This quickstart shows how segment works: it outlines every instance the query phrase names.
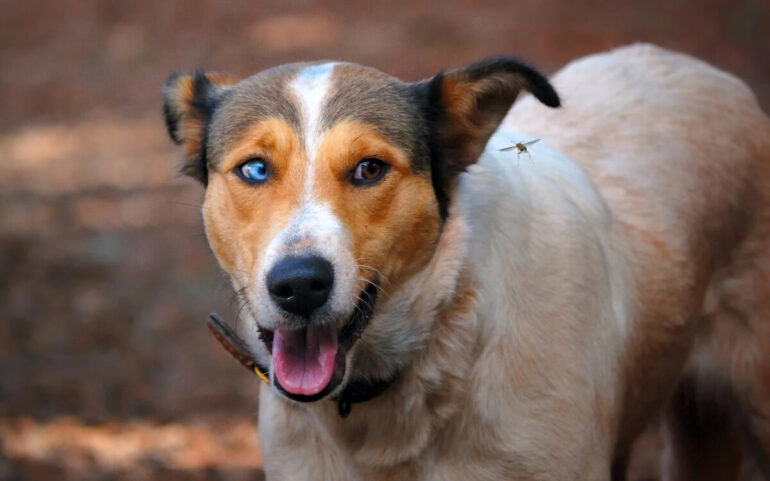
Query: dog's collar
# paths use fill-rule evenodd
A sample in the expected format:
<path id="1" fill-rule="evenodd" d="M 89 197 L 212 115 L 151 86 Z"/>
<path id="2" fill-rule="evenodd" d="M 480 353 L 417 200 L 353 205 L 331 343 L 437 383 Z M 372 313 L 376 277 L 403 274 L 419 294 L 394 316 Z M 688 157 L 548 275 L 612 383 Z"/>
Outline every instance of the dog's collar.
<path id="1" fill-rule="evenodd" d="M 383 393 L 394 381 L 395 377 L 369 381 L 365 380 L 361 380 L 348 383 L 338 397 L 334 399 L 337 403 L 338 413 L 342 418 L 346 418 L 350 413 L 352 409 L 352 404 L 364 402 L 372 399 Z"/>
<path id="2" fill-rule="evenodd" d="M 216 313 L 211 313 L 207 323 L 209 329 L 222 346 L 240 363 L 266 383 L 270 384 L 267 367 L 258 362 L 250 352 L 246 344 L 222 318 Z M 364 402 L 372 399 L 383 393 L 395 380 L 395 376 L 387 379 L 370 381 L 362 380 L 349 383 L 335 399 L 340 417 L 345 418 L 349 415 L 352 409 L 352 404 Z"/>
<path id="3" fill-rule="evenodd" d="M 212 312 L 209 317 L 207 324 L 209 329 L 214 336 L 229 353 L 244 366 L 260 378 L 263 382 L 270 383 L 266 368 L 259 363 L 251 354 L 245 343 L 224 320 L 217 313 Z"/>

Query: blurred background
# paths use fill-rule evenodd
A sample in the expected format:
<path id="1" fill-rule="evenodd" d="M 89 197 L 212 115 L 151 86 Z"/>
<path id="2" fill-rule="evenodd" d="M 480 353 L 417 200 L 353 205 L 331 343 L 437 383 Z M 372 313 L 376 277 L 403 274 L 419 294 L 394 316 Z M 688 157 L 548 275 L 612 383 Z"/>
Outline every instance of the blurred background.
<path id="1" fill-rule="evenodd" d="M 262 478 L 256 430 L 257 380 L 226 355 L 203 326 L 208 311 L 216 310 L 232 320 L 238 313 L 228 285 L 207 247 L 198 213 L 204 190 L 193 181 L 176 175 L 179 158 L 166 135 L 161 113 L 161 86 L 170 71 L 200 67 L 248 75 L 277 64 L 299 60 L 340 59 L 371 65 L 410 81 L 493 54 L 517 54 L 550 74 L 575 57 L 637 41 L 649 41 L 699 56 L 741 77 L 754 89 L 766 111 L 770 105 L 770 8 L 768 0 L 615 1 L 602 3 L 564 0 L 459 2 L 401 1 L 379 2 L 241 1 L 0 0 L 0 480 L 251 480 Z M 657 480 L 658 441 L 653 431 L 643 439 L 632 467 L 634 479 Z"/>

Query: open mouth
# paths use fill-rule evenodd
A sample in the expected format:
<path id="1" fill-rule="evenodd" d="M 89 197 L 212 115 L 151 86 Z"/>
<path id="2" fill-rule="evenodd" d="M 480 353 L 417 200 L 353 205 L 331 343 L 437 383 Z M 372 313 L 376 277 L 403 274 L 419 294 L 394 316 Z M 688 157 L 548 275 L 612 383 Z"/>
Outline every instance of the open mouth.
<path id="1" fill-rule="evenodd" d="M 310 325 L 300 329 L 279 329 L 272 331 L 259 327 L 260 337 L 273 357 L 273 382 L 277 389 L 291 399 L 303 402 L 315 401 L 327 395 L 342 382 L 345 372 L 345 355 L 364 331 L 373 313 L 379 284 L 372 282 L 359 294 L 357 304 L 351 316 L 340 330 L 334 322 L 318 325 Z"/>

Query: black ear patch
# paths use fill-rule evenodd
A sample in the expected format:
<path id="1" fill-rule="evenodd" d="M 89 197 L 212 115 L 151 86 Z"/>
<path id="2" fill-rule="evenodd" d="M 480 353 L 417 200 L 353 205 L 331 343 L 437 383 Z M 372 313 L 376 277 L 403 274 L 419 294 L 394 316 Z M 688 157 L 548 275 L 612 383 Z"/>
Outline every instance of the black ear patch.
<path id="1" fill-rule="evenodd" d="M 229 87 L 237 82 L 236 78 L 229 75 L 199 71 L 188 73 L 177 73 L 170 75 L 164 86 L 163 93 L 164 100 L 163 109 L 165 120 L 169 135 L 176 144 L 182 146 L 185 154 L 184 161 L 181 171 L 185 174 L 197 179 L 206 185 L 208 176 L 206 152 L 207 132 L 209 122 L 218 104 Z"/>
<path id="2" fill-rule="evenodd" d="M 560 107 L 560 99 L 557 93 L 547 79 L 538 71 L 524 62 L 512 57 L 495 57 L 485 59 L 458 70 L 448 73 L 452 75 L 466 76 L 469 81 L 478 81 L 499 75 L 503 77 L 499 79 L 505 83 L 508 76 L 516 75 L 526 82 L 521 87 L 533 94 L 540 102 L 549 107 L 555 108 Z"/>
<path id="3" fill-rule="evenodd" d="M 439 206 L 441 217 L 445 219 L 448 213 L 448 194 L 458 174 L 477 161 L 488 141 L 522 90 L 530 91 L 541 103 L 553 108 L 561 106 L 559 96 L 545 77 L 532 67 L 514 58 L 501 57 L 486 59 L 462 68 L 440 73 L 431 79 L 415 85 L 428 128 L 432 180 Z"/>

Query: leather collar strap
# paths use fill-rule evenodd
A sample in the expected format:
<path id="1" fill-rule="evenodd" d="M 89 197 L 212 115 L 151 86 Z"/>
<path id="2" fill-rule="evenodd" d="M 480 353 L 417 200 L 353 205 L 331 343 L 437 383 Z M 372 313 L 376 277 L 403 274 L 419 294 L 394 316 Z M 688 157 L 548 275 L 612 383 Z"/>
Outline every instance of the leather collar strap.
<path id="1" fill-rule="evenodd" d="M 214 336 L 229 353 L 244 366 L 258 376 L 263 382 L 270 383 L 267 368 L 261 365 L 251 354 L 246 344 L 222 318 L 217 313 L 212 312 L 207 323 L 209 329 Z"/>
<path id="2" fill-rule="evenodd" d="M 250 352 L 246 344 L 224 320 L 216 313 L 211 313 L 207 325 L 214 336 L 229 353 L 244 366 L 260 378 L 263 382 L 270 384 L 269 376 L 267 367 L 259 363 Z M 395 378 L 371 381 L 361 380 L 349 383 L 336 399 L 339 414 L 343 419 L 350 414 L 353 404 L 367 401 L 374 398 L 384 392 L 394 382 Z"/>

